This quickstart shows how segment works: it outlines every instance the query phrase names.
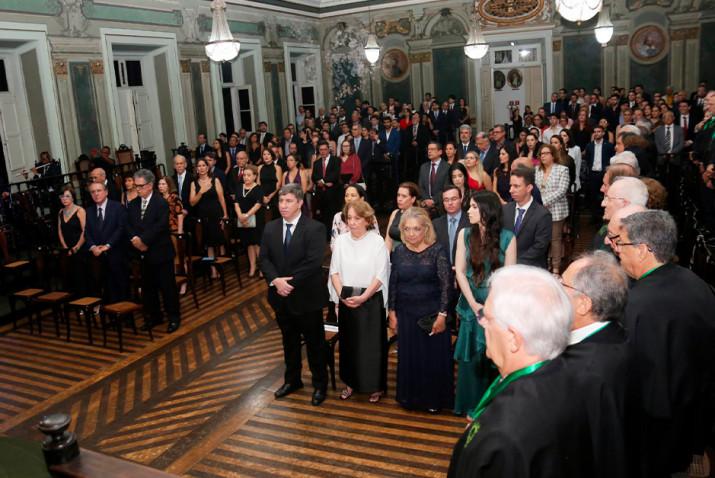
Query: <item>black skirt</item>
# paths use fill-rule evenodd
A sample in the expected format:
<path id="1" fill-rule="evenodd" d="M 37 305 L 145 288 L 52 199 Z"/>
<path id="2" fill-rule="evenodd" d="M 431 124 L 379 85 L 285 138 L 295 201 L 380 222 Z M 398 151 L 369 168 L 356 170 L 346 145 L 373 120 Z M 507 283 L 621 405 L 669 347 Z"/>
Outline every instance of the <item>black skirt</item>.
<path id="1" fill-rule="evenodd" d="M 341 303 L 339 307 L 339 324 L 340 378 L 347 385 L 359 393 L 371 393 L 387 390 L 387 329 L 386 316 L 382 292 L 378 291 L 371 298 L 358 308 L 350 308 Z"/>

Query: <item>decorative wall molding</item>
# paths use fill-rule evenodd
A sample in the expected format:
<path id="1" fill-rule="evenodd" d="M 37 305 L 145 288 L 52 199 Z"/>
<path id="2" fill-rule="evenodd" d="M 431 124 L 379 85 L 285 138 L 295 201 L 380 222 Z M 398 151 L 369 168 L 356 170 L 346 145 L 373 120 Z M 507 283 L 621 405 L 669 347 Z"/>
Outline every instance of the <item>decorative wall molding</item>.
<path id="1" fill-rule="evenodd" d="M 104 64 L 102 60 L 98 59 L 90 59 L 89 62 L 92 74 L 97 75 L 103 75 L 104 73 Z"/>
<path id="2" fill-rule="evenodd" d="M 87 19 L 96 20 L 112 21 L 128 23 L 151 24 L 178 27 L 183 25 L 183 16 L 181 10 L 159 10 L 97 3 L 92 0 L 83 0 L 81 8 L 82 13 Z"/>
<path id="3" fill-rule="evenodd" d="M 389 20 L 379 21 L 375 23 L 375 32 L 378 38 L 383 38 L 391 34 L 399 34 L 407 37 L 410 33 L 412 28 L 411 22 L 409 18 L 401 18 L 397 20 Z"/>
<path id="4" fill-rule="evenodd" d="M 692 27 L 690 28 L 685 28 L 673 30 L 672 29 L 670 33 L 671 41 L 678 40 L 697 39 L 699 34 L 699 27 Z"/>
<path id="5" fill-rule="evenodd" d="M 409 58 L 410 63 L 427 63 L 432 61 L 432 51 L 424 52 L 414 53 L 410 54 L 408 58 Z"/>
<path id="6" fill-rule="evenodd" d="M 60 0 L 4 0 L 0 5 L 0 11 L 8 11 L 12 12 L 44 15 L 59 16 L 62 12 L 63 6 Z"/>
<path id="7" fill-rule="evenodd" d="M 615 46 L 617 46 L 628 45 L 629 37 L 629 35 L 625 34 L 621 34 L 623 35 L 615 35 L 610 43 Z"/>
<path id="8" fill-rule="evenodd" d="M 55 59 L 53 63 L 53 71 L 56 76 L 68 76 L 68 65 L 66 59 Z"/>
<path id="9" fill-rule="evenodd" d="M 186 59 L 182 60 L 180 60 L 181 73 L 190 73 L 191 61 L 192 60 Z"/>
<path id="10" fill-rule="evenodd" d="M 550 7 L 545 5 L 545 0 L 476 0 L 475 5 L 480 17 L 486 21 L 497 24 L 511 25 L 524 23 L 539 17 L 543 20 L 548 20 L 550 17 Z"/>
<path id="11" fill-rule="evenodd" d="M 264 35 L 266 31 L 266 26 L 264 22 L 255 22 L 255 23 L 233 20 L 228 20 L 229 26 L 232 33 L 241 34 Z M 204 14 L 198 16 L 197 22 L 201 32 L 210 32 L 212 25 L 212 17 Z"/>
<path id="12" fill-rule="evenodd" d="M 210 62 L 208 61 L 201 61 L 201 72 L 204 73 L 210 73 Z"/>
<path id="13" fill-rule="evenodd" d="M 560 52 L 562 47 L 562 40 L 555 40 L 552 42 L 552 46 L 553 52 Z"/>

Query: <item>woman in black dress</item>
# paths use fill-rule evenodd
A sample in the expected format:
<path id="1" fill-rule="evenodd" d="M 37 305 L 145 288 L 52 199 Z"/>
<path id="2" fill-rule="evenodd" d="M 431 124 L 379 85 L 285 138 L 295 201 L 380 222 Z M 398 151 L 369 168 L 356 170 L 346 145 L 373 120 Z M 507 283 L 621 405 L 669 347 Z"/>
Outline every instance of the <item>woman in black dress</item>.
<path id="1" fill-rule="evenodd" d="M 216 160 L 216 167 L 224 171 L 226 170 L 228 165 L 230 161 L 228 152 L 225 148 L 223 143 L 217 138 L 213 142 L 213 152 L 215 156 Z"/>
<path id="2" fill-rule="evenodd" d="M 257 166 L 261 165 L 261 157 L 262 147 L 257 133 L 252 133 L 249 137 L 247 149 L 247 153 L 249 157 L 249 162 Z"/>
<path id="3" fill-rule="evenodd" d="M 510 181 L 511 165 L 516 158 L 511 149 L 504 147 L 499 149 L 498 157 L 499 159 L 499 166 L 493 171 L 492 191 L 498 194 L 500 201 L 502 205 L 512 200 L 510 192 Z"/>
<path id="4" fill-rule="evenodd" d="M 436 239 L 432 223 L 426 210 L 414 207 L 405 211 L 400 222 L 400 229 L 403 243 L 394 250 L 388 290 L 389 324 L 391 329 L 398 332 L 399 339 L 397 377 L 397 401 L 405 408 L 437 413 L 442 409 L 452 409 L 454 404 L 454 371 L 451 346 L 451 335 L 447 329 L 446 320 L 451 294 L 451 285 L 454 280 L 447 251 Z M 435 319 L 430 329 L 426 330 L 418 325 L 418 321 L 428 317 Z"/>
<path id="5" fill-rule="evenodd" d="M 84 279 L 87 259 L 84 248 L 85 241 L 84 232 L 86 221 L 86 211 L 82 207 L 75 204 L 75 192 L 70 184 L 63 186 L 60 194 L 60 198 L 63 208 L 58 213 L 58 235 L 60 244 L 65 254 L 62 263 L 64 286 L 71 292 L 79 296 L 85 294 L 85 283 Z"/>
<path id="6" fill-rule="evenodd" d="M 197 218 L 201 226 L 202 240 L 199 245 L 204 247 L 208 257 L 215 257 L 216 249 L 224 244 L 224 236 L 222 230 L 222 219 L 227 219 L 227 213 L 223 189 L 221 182 L 212 177 L 209 172 L 209 166 L 205 158 L 199 158 L 196 163 L 197 178 L 191 183 L 190 200 L 193 215 Z M 212 277 L 218 277 L 217 271 L 212 268 Z"/>
<path id="7" fill-rule="evenodd" d="M 390 253 L 400 244 L 401 236 L 399 226 L 403 212 L 415 204 L 420 195 L 420 190 L 418 185 L 412 182 L 403 182 L 398 187 L 396 200 L 397 204 L 397 209 L 393 211 L 388 222 L 387 229 L 387 233 L 385 237 L 385 244 Z"/>
<path id="8" fill-rule="evenodd" d="M 276 159 L 275 154 L 270 148 L 266 148 L 262 154 L 263 163 L 258 168 L 258 183 L 261 187 L 264 196 L 263 201 L 266 211 L 265 215 L 267 220 L 272 219 L 273 215 L 277 213 L 278 192 L 283 174 L 282 168 L 274 162 Z"/>
<path id="9" fill-rule="evenodd" d="M 256 183 L 258 174 L 257 169 L 254 165 L 247 165 L 244 170 L 243 175 L 243 181 L 236 191 L 236 200 L 234 206 L 239 227 L 238 232 L 239 239 L 247 248 L 247 253 L 249 261 L 249 277 L 254 277 L 256 270 L 256 266 L 264 223 L 263 216 L 259 211 L 262 205 L 263 195 L 261 187 Z"/>

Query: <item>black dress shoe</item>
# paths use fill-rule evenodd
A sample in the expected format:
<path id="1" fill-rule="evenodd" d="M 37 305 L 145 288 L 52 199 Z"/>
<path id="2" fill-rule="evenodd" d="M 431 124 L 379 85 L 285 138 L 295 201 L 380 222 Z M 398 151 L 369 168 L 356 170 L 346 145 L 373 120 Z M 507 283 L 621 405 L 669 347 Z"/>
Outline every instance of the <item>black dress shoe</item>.
<path id="1" fill-rule="evenodd" d="M 177 331 L 180 326 L 180 322 L 176 321 L 177 322 L 171 322 L 168 324 L 167 333 L 171 333 Z"/>
<path id="2" fill-rule="evenodd" d="M 303 388 L 303 384 L 294 385 L 289 383 L 284 383 L 279 389 L 274 392 L 275 398 L 281 398 L 286 396 L 302 388 Z"/>
<path id="3" fill-rule="evenodd" d="M 314 406 L 319 406 L 326 398 L 326 391 L 324 390 L 316 389 L 313 393 L 311 403 Z"/>

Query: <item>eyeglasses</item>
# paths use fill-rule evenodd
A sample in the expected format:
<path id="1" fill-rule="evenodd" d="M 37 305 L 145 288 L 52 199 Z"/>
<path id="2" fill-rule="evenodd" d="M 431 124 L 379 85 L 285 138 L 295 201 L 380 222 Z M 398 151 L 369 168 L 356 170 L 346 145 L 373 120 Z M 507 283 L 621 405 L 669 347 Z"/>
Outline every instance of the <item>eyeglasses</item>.
<path id="1" fill-rule="evenodd" d="M 146 183 L 140 184 L 135 182 L 135 188 L 142 188 L 148 185 L 150 183 Z"/>
<path id="2" fill-rule="evenodd" d="M 608 201 L 613 200 L 621 200 L 625 201 L 626 199 L 622 197 L 611 197 L 607 195 L 604 195 L 604 200 Z"/>
<path id="3" fill-rule="evenodd" d="M 563 281 L 563 278 L 560 278 L 560 282 L 562 286 L 568 289 L 570 289 L 581 294 L 586 295 L 583 291 Z"/>

